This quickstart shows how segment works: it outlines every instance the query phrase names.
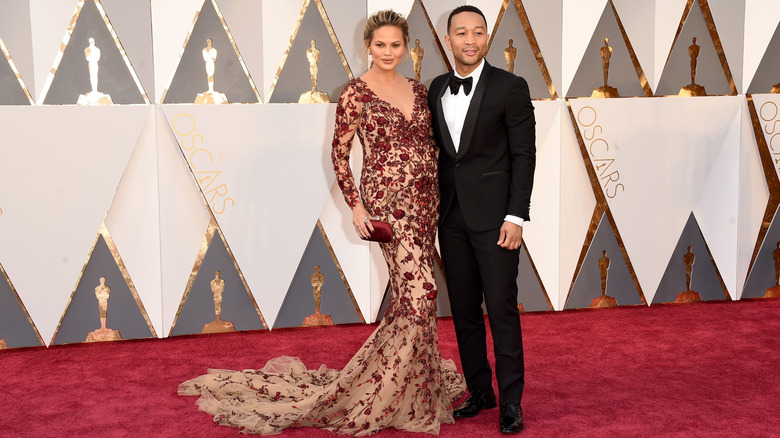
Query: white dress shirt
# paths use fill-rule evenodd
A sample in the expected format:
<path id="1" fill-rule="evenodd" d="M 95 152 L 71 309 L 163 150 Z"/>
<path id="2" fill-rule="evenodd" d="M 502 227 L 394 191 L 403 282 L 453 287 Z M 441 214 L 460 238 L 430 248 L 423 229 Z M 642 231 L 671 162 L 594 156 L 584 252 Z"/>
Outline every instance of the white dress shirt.
<path id="1" fill-rule="evenodd" d="M 464 89 L 460 87 L 457 94 L 453 94 L 448 87 L 441 98 L 443 115 L 447 125 L 456 153 L 459 151 L 461 135 L 469 106 L 477 88 L 479 80 L 485 64 L 484 58 L 479 65 L 466 77 L 459 75 L 456 70 L 452 73 L 457 77 L 464 78 L 473 77 L 473 82 L 471 90 L 467 96 Z M 523 219 L 513 215 L 506 215 L 505 220 L 523 227 Z"/>

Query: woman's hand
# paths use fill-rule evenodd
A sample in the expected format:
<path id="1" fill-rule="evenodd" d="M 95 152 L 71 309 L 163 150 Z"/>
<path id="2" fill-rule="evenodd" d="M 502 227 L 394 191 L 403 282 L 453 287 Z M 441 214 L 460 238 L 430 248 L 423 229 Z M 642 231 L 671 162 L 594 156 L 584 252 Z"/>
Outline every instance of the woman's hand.
<path id="1" fill-rule="evenodd" d="M 370 216 L 368 212 L 362 204 L 363 203 L 359 203 L 354 206 L 352 210 L 353 216 L 353 225 L 361 239 L 366 239 L 370 237 L 370 233 L 374 231 L 374 229 L 370 221 Z"/>

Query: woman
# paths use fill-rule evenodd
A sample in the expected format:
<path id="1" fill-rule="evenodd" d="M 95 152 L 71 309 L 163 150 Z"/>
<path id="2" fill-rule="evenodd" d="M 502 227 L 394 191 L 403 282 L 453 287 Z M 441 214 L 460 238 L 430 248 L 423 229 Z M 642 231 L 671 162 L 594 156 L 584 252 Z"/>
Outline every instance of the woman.
<path id="1" fill-rule="evenodd" d="M 296 358 L 284 357 L 272 360 L 261 370 L 240 372 L 219 370 L 181 384 L 179 394 L 202 396 L 198 403 L 201 409 L 213 414 L 217 423 L 245 428 L 248 432 L 272 434 L 288 427 L 316 427 L 356 436 L 372 434 L 389 427 L 418 432 L 438 433 L 441 423 L 453 423 L 451 403 L 465 392 L 463 376 L 456 373 L 453 361 L 440 360 L 436 324 L 436 286 L 433 269 L 434 243 L 438 211 L 437 152 L 432 136 L 426 88 L 418 82 L 403 77 L 395 70 L 408 51 L 408 22 L 394 11 L 381 11 L 368 18 L 363 39 L 374 63 L 362 77 L 347 84 L 338 102 L 332 154 L 335 172 L 344 197 L 352 209 L 354 227 L 361 238 L 368 238 L 372 229 L 369 217 L 377 217 L 392 224 L 393 239 L 380 245 L 390 270 L 392 296 L 382 321 L 358 352 L 342 370 L 309 370 Z M 364 158 L 360 199 L 349 164 L 349 154 L 356 131 L 363 145 Z"/>

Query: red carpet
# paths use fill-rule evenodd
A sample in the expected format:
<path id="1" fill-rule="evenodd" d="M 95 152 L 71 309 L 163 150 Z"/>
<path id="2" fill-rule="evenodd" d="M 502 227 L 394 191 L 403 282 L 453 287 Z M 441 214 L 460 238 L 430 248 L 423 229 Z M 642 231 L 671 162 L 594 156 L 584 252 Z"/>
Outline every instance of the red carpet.
<path id="1" fill-rule="evenodd" d="M 539 313 L 522 315 L 526 358 L 526 390 L 523 402 L 526 429 L 519 437 L 780 437 L 780 300 L 751 300 L 747 301 Z M 205 372 L 208 367 L 241 369 L 261 367 L 269 358 L 285 354 L 298 355 L 310 366 L 342 367 L 375 327 L 369 324 L 322 328 L 296 329 L 109 343 L 0 351 L 3 395 L 0 405 L 0 437 L 239 437 L 235 429 L 216 426 L 208 415 L 197 410 L 194 397 L 176 396 L 177 383 Z M 494 409 L 442 428 L 442 437 L 503 436 L 496 431 L 498 411 Z M 457 358 L 451 319 L 439 321 L 442 356 Z M 283 436 L 298 437 L 334 436 L 326 432 L 301 428 L 287 431 Z M 391 430 L 376 435 L 383 438 L 409 435 Z"/>

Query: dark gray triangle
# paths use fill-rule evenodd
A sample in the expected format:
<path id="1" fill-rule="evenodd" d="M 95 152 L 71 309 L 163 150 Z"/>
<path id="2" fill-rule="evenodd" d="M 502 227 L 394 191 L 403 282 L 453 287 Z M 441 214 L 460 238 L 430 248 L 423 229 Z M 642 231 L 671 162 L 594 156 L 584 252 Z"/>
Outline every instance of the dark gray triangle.
<path id="1" fill-rule="evenodd" d="M 645 96 L 640 81 L 610 2 L 607 2 L 598 24 L 593 34 L 567 93 L 567 97 L 590 97 L 594 89 L 604 85 L 603 72 L 603 63 L 601 55 L 601 49 L 604 44 L 604 39 L 608 37 L 609 45 L 613 51 L 610 59 L 608 73 L 608 85 L 617 89 L 621 97 L 632 96 Z"/>
<path id="2" fill-rule="evenodd" d="M 85 341 L 89 333 L 101 327 L 98 303 L 95 294 L 95 289 L 100 283 L 100 277 L 106 277 L 105 284 L 111 288 L 108 304 L 107 319 L 107 327 L 119 331 L 123 339 L 148 338 L 153 336 L 149 327 L 140 309 L 102 235 L 99 237 L 62 320 L 52 344 L 80 343 Z"/>
<path id="3" fill-rule="evenodd" d="M 0 50 L 0 105 L 30 105 L 30 101 L 11 66 Z"/>
<path id="4" fill-rule="evenodd" d="M 207 39 L 212 38 L 212 45 L 217 51 L 214 74 L 214 90 L 225 94 L 230 103 L 258 103 L 257 96 L 249 81 L 237 54 L 221 21 L 213 5 L 211 0 L 204 0 L 202 7 L 169 87 L 165 95 L 163 103 L 193 103 L 198 94 L 208 90 L 208 78 L 205 62 L 203 58 L 203 50 L 207 45 Z"/>
<path id="5" fill-rule="evenodd" d="M 214 295 L 211 289 L 211 282 L 215 277 L 215 272 L 220 270 L 220 277 L 226 282 L 222 294 L 222 320 L 232 322 L 236 330 L 256 330 L 265 328 L 256 310 L 253 302 L 226 247 L 219 230 L 215 230 L 214 235 L 211 241 L 174 326 L 170 335 L 202 334 L 204 325 L 216 319 Z"/>
<path id="6" fill-rule="evenodd" d="M 420 47 L 424 50 L 421 62 L 421 69 L 420 80 L 427 88 L 434 78 L 448 71 L 447 65 L 445 59 L 438 46 L 435 34 L 431 28 L 420 1 L 416 0 L 413 4 L 408 18 L 410 38 L 410 49 L 415 47 L 415 40 L 420 39 Z M 396 69 L 404 76 L 410 78 L 415 78 L 414 69 L 414 62 L 408 54 L 406 61 L 400 64 Z"/>
<path id="7" fill-rule="evenodd" d="M 778 23 L 771 40 L 765 52 L 747 91 L 748 94 L 767 93 L 771 92 L 773 85 L 780 84 L 780 69 L 778 69 L 777 61 L 780 59 L 780 23 Z"/>
<path id="8" fill-rule="evenodd" d="M 270 100 L 271 103 L 297 103 L 302 94 L 311 90 L 311 75 L 307 52 L 311 47 L 311 40 L 315 41 L 316 48 L 320 50 L 317 79 L 317 89 L 328 94 L 331 102 L 336 102 L 342 90 L 349 80 L 347 73 L 326 26 L 315 2 L 311 0 L 300 23 L 297 34 L 274 87 Z"/>
<path id="9" fill-rule="evenodd" d="M 639 293 L 630 274 L 627 263 L 623 256 L 615 235 L 606 214 L 603 214 L 596 232 L 575 280 L 574 284 L 563 309 L 586 308 L 590 307 L 592 300 L 602 295 L 601 280 L 601 270 L 598 262 L 604 256 L 602 251 L 606 251 L 606 256 L 609 260 L 609 266 L 607 272 L 606 295 L 615 298 L 618 305 L 637 305 L 642 303 Z"/>
<path id="10" fill-rule="evenodd" d="M 377 319 L 380 320 L 384 317 L 392 295 L 392 290 L 389 281 L 386 287 L 384 293 L 381 306 L 377 315 Z M 448 313 L 445 315 L 440 314 L 437 316 L 450 316 Z M 439 304 L 441 304 L 441 293 L 439 296 Z M 441 306 L 437 309 L 441 312 Z M 449 308 L 447 305 L 447 311 L 449 312 Z"/>
<path id="11" fill-rule="evenodd" d="M 514 74 L 522 77 L 527 81 L 532 99 L 547 99 L 551 97 L 548 87 L 528 38 L 513 1 L 509 1 L 501 22 L 494 31 L 493 40 L 486 58 L 491 65 L 504 69 L 508 69 L 505 51 L 508 47 L 510 39 L 514 40 L 512 46 L 517 50 L 514 65 Z"/>
<path id="12" fill-rule="evenodd" d="M 659 80 L 655 94 L 660 96 L 667 95 L 678 95 L 680 88 L 691 83 L 691 59 L 689 52 L 693 36 L 697 38 L 696 43 L 700 48 L 696 69 L 696 84 L 704 87 L 708 95 L 731 95 L 731 89 L 722 66 L 698 1 L 695 1 L 680 32 Z"/>
<path id="13" fill-rule="evenodd" d="M 526 312 L 555 310 L 551 306 L 534 268 L 526 245 L 523 245 L 520 250 L 517 282 L 518 290 L 518 303 L 522 304 L 523 308 Z"/>
<path id="14" fill-rule="evenodd" d="M 691 290 L 698 293 L 702 300 L 721 300 L 726 299 L 726 294 L 719 280 L 717 269 L 710 257 L 708 249 L 695 216 L 691 213 L 685 227 L 682 232 L 652 301 L 653 303 L 674 302 L 678 294 L 687 290 L 686 281 L 686 266 L 685 259 L 689 246 L 693 261 L 691 272 Z"/>
<path id="15" fill-rule="evenodd" d="M 764 297 L 768 288 L 777 285 L 776 272 L 777 267 L 780 267 L 780 250 L 776 255 L 775 251 L 780 247 L 780 220 L 778 220 L 778 212 L 780 212 L 780 208 L 777 209 L 765 236 L 755 261 L 748 275 L 741 297 L 744 298 L 753 298 Z"/>
<path id="16" fill-rule="evenodd" d="M 129 69 L 93 0 L 88 0 L 84 3 L 74 28 L 51 83 L 43 103 L 52 105 L 69 104 L 76 104 L 80 95 L 91 91 L 89 71 L 84 51 L 89 45 L 89 38 L 94 38 L 95 44 L 100 50 L 98 81 L 98 91 L 110 95 L 114 104 L 141 104 L 146 103 Z"/>
<path id="17" fill-rule="evenodd" d="M 315 266 L 320 266 L 319 272 L 323 275 L 323 283 L 321 289 L 321 302 L 320 313 L 331 317 L 334 324 L 357 323 L 362 321 L 343 280 L 341 274 L 319 229 L 315 226 L 274 324 L 273 328 L 292 327 L 301 327 L 305 317 L 315 314 L 315 305 L 313 291 L 312 276 L 315 272 Z"/>
<path id="18" fill-rule="evenodd" d="M 40 340 L 17 296 L 11 286 L 10 280 L 4 275 L 2 270 L 0 270 L 0 339 L 4 339 L 8 348 L 39 346 L 43 345 Z"/>

